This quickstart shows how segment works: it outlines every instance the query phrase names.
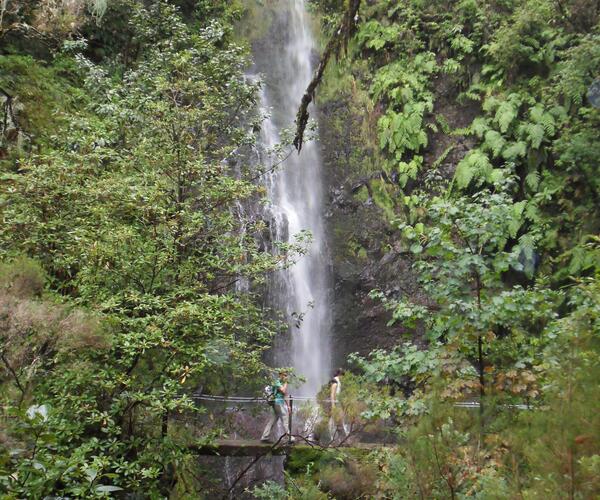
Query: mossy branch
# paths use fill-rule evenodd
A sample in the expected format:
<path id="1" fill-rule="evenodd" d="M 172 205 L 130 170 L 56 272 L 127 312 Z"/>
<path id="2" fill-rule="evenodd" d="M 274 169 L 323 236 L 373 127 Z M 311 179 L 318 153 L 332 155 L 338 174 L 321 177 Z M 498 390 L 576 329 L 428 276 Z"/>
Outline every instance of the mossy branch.
<path id="1" fill-rule="evenodd" d="M 349 39 L 355 33 L 358 17 L 358 12 L 361 0 L 349 0 L 348 6 L 334 34 L 329 41 L 322 55 L 317 69 L 302 98 L 296 118 L 296 133 L 293 142 L 294 147 L 300 152 L 303 144 L 304 133 L 309 117 L 308 107 L 314 98 L 315 92 L 322 79 L 323 74 L 332 55 L 338 56 L 346 49 Z"/>

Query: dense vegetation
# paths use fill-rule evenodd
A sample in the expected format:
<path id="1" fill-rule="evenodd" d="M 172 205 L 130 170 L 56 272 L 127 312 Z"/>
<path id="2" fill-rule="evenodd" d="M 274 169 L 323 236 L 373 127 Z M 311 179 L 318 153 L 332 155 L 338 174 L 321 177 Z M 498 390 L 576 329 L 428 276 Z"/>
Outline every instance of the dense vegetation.
<path id="1" fill-rule="evenodd" d="M 129 493 L 152 497 L 196 497 L 191 437 L 172 415 L 198 411 L 189 394 L 199 386 L 222 392 L 248 382 L 264 368 L 262 354 L 278 328 L 258 296 L 261 281 L 302 248 L 281 248 L 270 254 L 258 241 L 264 225 L 255 212 L 240 209 L 242 203 L 259 204 L 264 192 L 239 159 L 256 138 L 256 85 L 243 78 L 249 52 L 233 31 L 244 10 L 232 2 L 55 1 L 21 2 L 0 2 L 0 342 L 0 492 L 8 498 L 89 497 Z M 349 395 L 362 401 L 355 418 L 390 420 L 401 446 L 358 457 L 310 458 L 287 489 L 269 483 L 255 494 L 267 498 L 594 498 L 600 495 L 600 322 L 599 111 L 587 93 L 600 74 L 600 9 L 594 0 L 379 0 L 362 3 L 352 31 L 336 28 L 352 1 L 313 1 L 326 37 L 344 37 L 317 90 L 319 102 L 346 102 L 345 112 L 366 117 L 348 136 L 356 200 L 378 206 L 385 244 L 409 259 L 418 282 L 418 293 L 374 289 L 370 295 L 389 309 L 391 321 L 412 328 L 412 338 L 397 339 L 397 348 L 349 359 L 357 374 Z M 480 397 L 480 411 L 455 408 L 455 402 Z M 253 292 L 238 293 L 237 281 L 250 280 Z"/>
<path id="2" fill-rule="evenodd" d="M 597 166 L 600 155 L 600 111 L 592 106 L 591 88 L 600 73 L 599 11 L 597 2 L 540 0 L 399 2 L 383 0 L 363 3 L 356 19 L 355 33 L 337 46 L 349 45 L 321 81 L 321 105 L 340 101 L 354 111 L 361 135 L 346 167 L 357 198 L 379 206 L 389 248 L 411 259 L 419 291 L 392 286 L 370 293 L 392 313 L 391 323 L 412 327 L 421 350 L 408 339 L 398 339 L 398 348 L 351 359 L 365 382 L 388 386 L 388 396 L 370 396 L 367 415 L 392 418 L 402 446 L 397 451 L 375 454 L 362 462 L 362 472 L 372 479 L 355 483 L 356 461 L 320 475 L 322 488 L 338 498 L 378 497 L 397 498 L 595 498 L 600 492 L 600 423 L 597 411 L 599 371 L 600 255 Z M 333 37 L 348 37 L 338 22 L 356 2 L 319 1 L 324 28 Z M 453 403 L 478 396 L 481 401 L 480 411 L 457 409 Z M 530 405 L 530 410 L 518 410 L 518 405 Z"/>
<path id="3" fill-rule="evenodd" d="M 45 18 L 56 4 L 42 2 L 31 10 L 3 11 L 0 88 L 12 99 L 4 101 L 8 123 L 3 130 L 0 246 L 3 263 L 0 269 L 1 372 L 3 413 L 0 490 L 10 498 L 58 496 L 87 498 L 124 490 L 154 497 L 193 487 L 183 479 L 191 443 L 168 415 L 196 410 L 188 395 L 199 386 L 221 392 L 248 379 L 262 368 L 261 354 L 276 329 L 252 293 L 236 294 L 237 280 L 261 281 L 266 272 L 284 264 L 288 249 L 282 248 L 275 257 L 260 248 L 254 235 L 262 231 L 262 223 L 237 209 L 243 200 L 261 198 L 257 185 L 243 180 L 244 174 L 233 175 L 237 151 L 252 143 L 256 87 L 245 81 L 243 71 L 247 64 L 247 50 L 232 39 L 232 25 L 240 11 L 233 6 L 206 4 L 175 6 L 166 2 L 142 3 L 128 0 L 112 2 L 98 26 L 83 2 L 72 12 L 60 11 L 52 22 Z M 70 28 L 58 31 L 60 19 Z M 13 26 L 31 26 L 25 32 Z"/>

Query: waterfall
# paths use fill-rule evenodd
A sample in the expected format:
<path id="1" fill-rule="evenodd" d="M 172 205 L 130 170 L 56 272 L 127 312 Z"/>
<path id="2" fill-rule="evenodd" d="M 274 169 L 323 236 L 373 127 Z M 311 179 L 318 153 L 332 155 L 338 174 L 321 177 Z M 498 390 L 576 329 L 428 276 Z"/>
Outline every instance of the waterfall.
<path id="1" fill-rule="evenodd" d="M 270 203 L 268 208 L 272 238 L 279 241 L 294 243 L 294 237 L 304 231 L 311 232 L 312 240 L 308 252 L 287 270 L 281 271 L 270 286 L 271 301 L 284 312 L 290 325 L 290 340 L 287 352 L 275 353 L 279 364 L 291 364 L 306 381 L 299 390 L 299 396 L 314 396 L 331 372 L 331 348 L 330 344 L 331 308 L 329 299 L 330 281 L 330 266 L 326 243 L 324 221 L 324 202 L 322 166 L 317 144 L 310 140 L 304 146 L 300 154 L 292 153 L 279 168 L 272 172 L 265 181 Z M 304 0 L 281 0 L 277 22 L 277 34 L 271 37 L 282 45 L 269 47 L 260 53 L 255 53 L 255 59 L 264 79 L 261 101 L 263 108 L 268 112 L 261 131 L 261 141 L 264 148 L 271 148 L 280 142 L 280 133 L 283 127 L 291 128 L 302 96 L 312 76 L 311 58 L 315 49 Z"/>

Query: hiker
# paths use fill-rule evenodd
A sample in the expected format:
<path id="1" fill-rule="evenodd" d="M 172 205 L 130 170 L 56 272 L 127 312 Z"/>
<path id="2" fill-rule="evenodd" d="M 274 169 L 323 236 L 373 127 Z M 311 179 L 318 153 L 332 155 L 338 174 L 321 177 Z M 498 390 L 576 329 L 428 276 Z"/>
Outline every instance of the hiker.
<path id="1" fill-rule="evenodd" d="M 329 415 L 329 429 L 330 439 L 333 440 L 336 436 L 337 432 L 340 427 L 344 434 L 344 437 L 348 437 L 349 433 L 345 422 L 343 410 L 339 403 L 339 399 L 342 385 L 341 381 L 344 371 L 342 368 L 338 368 L 335 372 L 330 384 L 329 403 L 330 408 Z"/>
<path id="2" fill-rule="evenodd" d="M 272 442 L 270 437 L 274 426 L 277 431 L 277 423 L 281 422 L 283 426 L 285 434 L 290 435 L 290 430 L 288 424 L 289 403 L 287 399 L 287 390 L 288 386 L 287 379 L 287 373 L 284 371 L 279 371 L 279 378 L 274 382 L 272 387 L 273 397 L 272 403 L 273 415 L 265 427 L 261 439 L 262 442 Z M 295 437 L 290 437 L 291 442 L 295 441 Z"/>

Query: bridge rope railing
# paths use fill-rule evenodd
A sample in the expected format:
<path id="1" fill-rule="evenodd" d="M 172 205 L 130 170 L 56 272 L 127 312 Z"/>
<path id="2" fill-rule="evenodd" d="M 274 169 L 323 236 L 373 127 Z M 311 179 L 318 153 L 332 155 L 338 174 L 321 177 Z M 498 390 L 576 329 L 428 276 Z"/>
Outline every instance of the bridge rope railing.
<path id="1" fill-rule="evenodd" d="M 267 400 L 263 397 L 257 396 L 222 396 L 204 394 L 200 395 L 194 395 L 189 398 L 195 401 L 223 402 L 228 403 L 250 403 L 267 404 Z M 330 399 L 320 399 L 312 397 L 296 396 L 290 396 L 290 401 L 299 402 L 329 403 Z M 479 408 L 481 405 L 479 401 L 471 400 L 452 403 L 454 407 L 472 409 Z M 502 407 L 523 410 L 529 410 L 533 409 L 533 406 L 529 404 L 505 404 L 500 406 Z"/>
<path id="2" fill-rule="evenodd" d="M 345 404 L 352 405 L 352 401 L 339 401 L 341 412 L 336 417 L 331 413 L 330 400 L 314 397 L 288 395 L 288 411 L 284 411 L 287 422 L 287 436 L 291 439 L 315 438 L 321 444 L 323 439 L 342 447 L 349 438 L 354 442 L 377 443 L 381 444 L 395 442 L 389 433 L 394 424 L 389 418 L 371 419 L 364 420 L 358 415 L 351 411 L 348 419 Z M 212 425 L 216 422 L 210 415 L 217 413 L 225 418 L 217 430 L 221 435 L 234 440 L 243 439 L 257 440 L 264 425 L 259 419 L 264 418 L 266 413 L 272 413 L 273 409 L 264 396 L 216 395 L 196 393 L 188 396 L 193 402 L 207 410 L 199 416 L 185 415 L 186 424 L 196 425 L 201 421 L 203 426 Z M 478 400 L 455 401 L 451 404 L 458 411 L 483 411 Z M 529 404 L 500 404 L 495 407 L 501 410 L 529 410 L 541 407 L 534 407 Z"/>

